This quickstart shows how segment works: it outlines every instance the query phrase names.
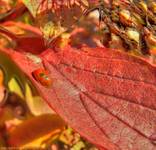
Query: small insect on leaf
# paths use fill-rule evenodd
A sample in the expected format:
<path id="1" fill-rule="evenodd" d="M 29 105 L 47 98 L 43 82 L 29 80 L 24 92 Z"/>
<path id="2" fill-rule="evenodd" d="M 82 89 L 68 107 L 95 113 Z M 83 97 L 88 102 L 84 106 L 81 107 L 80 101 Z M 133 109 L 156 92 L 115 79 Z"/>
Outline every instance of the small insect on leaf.
<path id="1" fill-rule="evenodd" d="M 41 68 L 34 70 L 32 73 L 32 74 L 36 81 L 37 81 L 42 85 L 46 87 L 50 87 L 52 84 L 52 80 L 49 76 L 49 75 L 48 71 L 42 68 Z"/>

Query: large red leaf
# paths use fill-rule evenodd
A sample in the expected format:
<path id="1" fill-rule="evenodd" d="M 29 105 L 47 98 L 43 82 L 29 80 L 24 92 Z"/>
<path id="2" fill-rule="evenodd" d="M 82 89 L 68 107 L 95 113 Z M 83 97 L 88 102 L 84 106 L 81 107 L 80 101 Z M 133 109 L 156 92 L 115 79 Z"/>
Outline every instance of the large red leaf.
<path id="1" fill-rule="evenodd" d="M 10 49 L 9 54 L 23 71 L 29 76 L 42 95 L 53 109 L 68 122 L 70 126 L 71 126 L 83 136 L 102 149 L 106 148 L 108 150 L 155 150 L 156 146 L 154 142 L 156 139 L 154 138 L 156 133 L 156 68 L 141 59 L 119 52 L 105 49 L 106 48 L 87 49 L 87 48 L 81 51 L 69 48 L 67 48 L 57 53 L 50 49 L 46 51 L 40 56 L 43 60 L 45 65 L 49 70 L 53 83 L 51 88 L 46 88 L 32 78 L 32 71 L 33 71 L 42 65 L 36 64 L 27 58 L 26 56 L 11 50 Z"/>

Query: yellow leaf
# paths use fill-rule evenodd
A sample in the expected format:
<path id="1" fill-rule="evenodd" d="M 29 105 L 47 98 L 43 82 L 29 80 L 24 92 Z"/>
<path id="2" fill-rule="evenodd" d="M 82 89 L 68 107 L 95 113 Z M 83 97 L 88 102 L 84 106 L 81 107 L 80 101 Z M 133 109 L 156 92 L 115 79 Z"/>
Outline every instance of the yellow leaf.
<path id="1" fill-rule="evenodd" d="M 20 86 L 15 78 L 13 78 L 8 82 L 8 86 L 10 91 L 15 93 L 23 99 L 24 97 L 23 92 L 22 94 L 22 90 Z"/>
<path id="2" fill-rule="evenodd" d="M 34 114 L 36 116 L 43 114 L 47 114 L 47 113 L 51 114 L 49 113 L 54 113 L 53 111 L 48 105 L 41 97 L 37 96 L 33 96 L 31 89 L 31 88 L 26 82 L 25 89 L 25 98 L 27 102 L 27 104 L 32 114 Z"/>
<path id="3" fill-rule="evenodd" d="M 17 126 L 15 129 L 11 130 L 8 134 L 8 142 L 10 146 L 15 146 L 20 147 L 27 144 L 32 142 L 33 141 L 38 139 L 51 133 L 52 135 L 52 133 L 56 134 L 56 132 L 60 132 L 64 127 L 65 126 L 65 122 L 57 115 L 45 114 L 47 115 L 43 115 L 36 117 L 30 119 L 25 121 Z"/>

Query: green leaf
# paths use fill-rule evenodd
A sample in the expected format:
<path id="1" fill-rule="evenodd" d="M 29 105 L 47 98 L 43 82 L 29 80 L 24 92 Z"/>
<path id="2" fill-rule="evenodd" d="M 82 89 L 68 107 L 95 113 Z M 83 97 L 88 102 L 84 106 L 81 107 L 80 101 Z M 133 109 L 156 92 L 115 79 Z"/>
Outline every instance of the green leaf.
<path id="1" fill-rule="evenodd" d="M 23 0 L 23 2 L 28 9 L 34 18 L 35 16 L 36 18 L 37 10 L 38 8 L 40 3 L 39 2 L 38 0 Z"/>
<path id="2" fill-rule="evenodd" d="M 85 146 L 84 142 L 80 141 L 76 143 L 71 149 L 72 150 L 81 150 L 86 147 Z"/>

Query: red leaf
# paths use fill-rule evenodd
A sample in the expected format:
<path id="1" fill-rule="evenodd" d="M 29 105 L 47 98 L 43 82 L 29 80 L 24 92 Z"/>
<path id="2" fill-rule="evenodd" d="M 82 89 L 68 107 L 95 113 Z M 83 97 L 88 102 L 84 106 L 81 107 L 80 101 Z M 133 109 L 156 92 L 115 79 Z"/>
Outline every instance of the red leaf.
<path id="1" fill-rule="evenodd" d="M 41 56 L 44 62 L 44 64 L 50 72 L 49 76 L 53 79 L 53 83 L 52 88 L 46 88 L 32 78 L 32 71 L 39 67 L 37 64 L 35 64 L 26 57 L 18 53 L 9 51 L 12 57 L 23 71 L 29 76 L 44 98 L 46 99 L 50 106 L 54 108 L 56 112 L 62 116 L 69 124 L 72 127 L 83 136 L 102 149 L 115 150 L 155 150 L 156 146 L 153 138 L 156 132 L 156 68 L 141 59 L 119 52 L 105 49 L 106 48 L 87 49 L 80 51 L 68 48 L 57 53 L 54 52 L 50 49 L 45 52 Z"/>
<path id="2" fill-rule="evenodd" d="M 15 49 L 22 52 L 29 52 L 34 54 L 38 54 L 42 52 L 42 51 L 46 49 L 46 48 L 43 37 L 42 36 L 37 34 L 34 32 L 31 33 L 33 34 L 27 34 L 17 35 L 3 27 L 4 26 L 0 26 L 0 33 L 1 33 L 7 36 L 13 40 L 16 44 L 15 45 Z M 29 29 L 29 26 L 26 28 Z"/>
<path id="3" fill-rule="evenodd" d="M 23 3 L 18 3 L 15 7 L 10 9 L 8 12 L 1 14 L 0 15 L 0 22 L 3 22 L 9 20 L 13 20 L 22 15 L 27 9 Z"/>

